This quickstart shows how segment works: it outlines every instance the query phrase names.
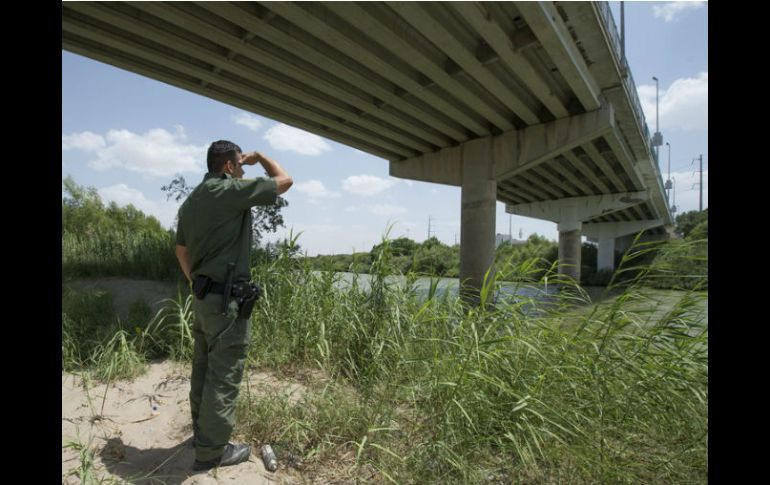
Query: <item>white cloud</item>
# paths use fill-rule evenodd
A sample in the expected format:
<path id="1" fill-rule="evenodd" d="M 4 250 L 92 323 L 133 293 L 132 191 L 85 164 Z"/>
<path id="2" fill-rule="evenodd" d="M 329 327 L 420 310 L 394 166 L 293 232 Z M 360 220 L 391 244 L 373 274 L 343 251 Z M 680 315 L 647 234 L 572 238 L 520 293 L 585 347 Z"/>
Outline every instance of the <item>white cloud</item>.
<path id="1" fill-rule="evenodd" d="M 667 90 L 661 89 L 659 102 L 660 120 L 660 131 L 664 133 L 667 128 L 677 128 L 690 131 L 708 129 L 708 72 L 701 72 L 693 78 L 676 79 Z M 650 131 L 654 132 L 655 128 L 656 96 L 655 85 L 645 84 L 638 87 L 639 97 Z"/>
<path id="2" fill-rule="evenodd" d="M 308 196 L 311 200 L 325 198 L 339 198 L 341 195 L 337 192 L 329 191 L 323 184 L 323 183 L 317 180 L 308 180 L 310 181 L 298 183 L 293 186 L 294 190 L 298 191 Z"/>
<path id="3" fill-rule="evenodd" d="M 95 151 L 106 146 L 106 142 L 102 136 L 86 130 L 85 132 L 68 135 L 62 135 L 62 150 L 78 149 L 84 151 Z"/>
<path id="4" fill-rule="evenodd" d="M 331 150 L 331 146 L 322 138 L 317 135 L 282 124 L 277 124 L 269 129 L 265 134 L 264 137 L 276 151 L 293 151 L 305 155 L 315 156 Z"/>
<path id="5" fill-rule="evenodd" d="M 704 2 L 700 1 L 676 1 L 674 2 L 669 2 L 662 6 L 653 6 L 653 10 L 655 18 L 663 18 L 665 22 L 677 22 L 687 11 L 696 10 L 704 6 Z"/>
<path id="6" fill-rule="evenodd" d="M 118 184 L 98 189 L 99 196 L 107 204 L 114 202 L 121 207 L 131 204 L 146 214 L 156 217 L 164 227 L 171 228 L 174 222 L 179 207 L 182 202 L 166 201 L 156 201 L 148 199 L 141 191 L 127 186 L 126 184 Z"/>
<path id="7" fill-rule="evenodd" d="M 236 124 L 245 126 L 249 129 L 256 132 L 258 131 L 262 124 L 261 120 L 257 117 L 250 113 L 242 112 L 237 115 L 233 116 L 233 120 Z"/>
<path id="8" fill-rule="evenodd" d="M 372 196 L 384 191 L 397 183 L 397 179 L 387 179 L 369 175 L 358 175 L 348 177 L 342 181 L 342 186 L 344 190 L 357 195 Z"/>
<path id="9" fill-rule="evenodd" d="M 197 146 L 183 143 L 186 137 L 182 126 L 177 126 L 176 133 L 172 133 L 160 128 L 152 129 L 143 134 L 137 134 L 127 130 L 109 130 L 104 137 L 88 132 L 78 133 L 62 136 L 62 149 L 78 148 L 95 154 L 96 158 L 88 162 L 90 166 L 98 170 L 104 170 L 117 167 L 154 177 L 168 177 L 180 173 L 201 173 L 206 171 L 205 161 L 207 146 Z"/>
<path id="10" fill-rule="evenodd" d="M 367 206 L 367 209 L 373 214 L 381 216 L 388 216 L 406 213 L 409 211 L 407 209 L 402 207 L 388 204 L 376 204 Z"/>

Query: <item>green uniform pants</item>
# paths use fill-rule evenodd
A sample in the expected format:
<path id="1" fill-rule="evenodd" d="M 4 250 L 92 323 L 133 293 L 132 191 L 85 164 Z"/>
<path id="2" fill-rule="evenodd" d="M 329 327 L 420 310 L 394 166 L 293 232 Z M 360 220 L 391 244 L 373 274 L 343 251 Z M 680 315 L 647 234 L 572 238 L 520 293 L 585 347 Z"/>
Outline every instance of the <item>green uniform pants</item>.
<path id="1" fill-rule="evenodd" d="M 220 457 L 231 435 L 234 425 L 236 400 L 238 396 L 251 333 L 250 319 L 237 319 L 237 302 L 230 301 L 227 316 L 221 315 L 222 294 L 209 293 L 203 300 L 193 298 L 193 307 L 195 314 L 193 329 L 194 343 L 190 399 L 193 428 L 196 437 L 195 450 L 196 459 L 202 461 L 212 460 Z"/>

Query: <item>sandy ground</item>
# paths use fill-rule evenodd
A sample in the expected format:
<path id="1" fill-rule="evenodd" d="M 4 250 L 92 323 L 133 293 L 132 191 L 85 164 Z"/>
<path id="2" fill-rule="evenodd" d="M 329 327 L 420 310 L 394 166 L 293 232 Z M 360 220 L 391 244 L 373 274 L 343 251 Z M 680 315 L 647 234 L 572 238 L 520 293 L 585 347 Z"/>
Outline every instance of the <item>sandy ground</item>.
<path id="1" fill-rule="evenodd" d="M 93 452 L 93 472 L 97 484 L 103 479 L 121 483 L 182 485 L 203 484 L 253 485 L 298 483 L 296 479 L 283 471 L 281 467 L 273 474 L 264 468 L 257 443 L 252 443 L 252 454 L 248 462 L 215 470 L 193 472 L 191 468 L 194 458 L 188 397 L 190 368 L 169 362 L 150 363 L 146 373 L 132 381 L 118 381 L 108 385 L 91 382 L 88 386 L 80 376 L 62 372 L 62 483 L 67 485 L 83 483 L 75 471 L 82 468 L 80 452 L 71 447 L 65 447 L 69 443 L 81 443 Z M 281 383 L 268 374 L 253 373 L 247 378 L 251 391 L 279 386 L 295 397 L 303 392 L 303 385 L 295 383 Z"/>

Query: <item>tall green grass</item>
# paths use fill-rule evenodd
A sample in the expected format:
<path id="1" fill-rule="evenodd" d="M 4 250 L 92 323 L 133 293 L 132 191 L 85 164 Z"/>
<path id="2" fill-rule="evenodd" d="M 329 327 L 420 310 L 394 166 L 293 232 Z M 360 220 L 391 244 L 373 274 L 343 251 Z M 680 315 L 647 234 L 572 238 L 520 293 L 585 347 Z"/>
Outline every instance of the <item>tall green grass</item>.
<path id="1" fill-rule="evenodd" d="M 333 273 L 318 275 L 288 256 L 254 271 L 267 290 L 254 317 L 255 333 L 250 355 L 253 365 L 280 370 L 290 367 L 317 367 L 330 379 L 295 405 L 275 396 L 251 397 L 241 407 L 242 432 L 259 440 L 274 440 L 288 453 L 305 458 L 305 467 L 330 454 L 353 457 L 351 466 L 365 476 L 364 470 L 376 470 L 371 483 L 486 483 L 490 478 L 498 483 L 702 483 L 707 477 L 708 330 L 701 311 L 704 293 L 694 290 L 683 292 L 667 312 L 649 313 L 645 285 L 655 271 L 634 266 L 645 246 L 629 253 L 618 272 L 631 271 L 636 277 L 617 284 L 618 297 L 588 313 L 576 312 L 587 295 L 566 281 L 556 281 L 563 289 L 550 301 L 502 301 L 470 308 L 448 297 L 419 299 L 413 288 L 389 284 L 388 248 L 386 243 L 371 267 L 371 288 L 365 291 L 355 282 L 348 290 L 338 290 Z M 538 265 L 503 268 L 498 274 L 516 273 L 521 285 L 541 286 L 544 281 L 526 278 Z M 495 276 L 481 293 L 491 299 L 499 282 Z M 330 420 L 341 407 L 344 415 Z M 551 285 L 558 276 L 550 272 Z"/>
<path id="2" fill-rule="evenodd" d="M 193 315 L 191 309 L 192 295 L 180 288 L 177 299 L 165 299 L 165 306 L 154 315 L 150 315 L 147 306 L 133 305 L 127 321 L 123 321 L 115 314 L 110 293 L 102 291 L 77 290 L 65 282 L 62 289 L 62 370 L 72 372 L 87 371 L 103 381 L 133 377 L 142 373 L 149 359 L 168 358 L 179 361 L 190 361 L 192 354 L 192 323 Z"/>
<path id="3" fill-rule="evenodd" d="M 252 270 L 252 276 L 265 289 L 252 317 L 253 337 L 249 351 L 249 365 L 287 375 L 310 368 L 319 371 L 296 402 L 280 392 L 244 392 L 239 403 L 237 432 L 251 440 L 274 443 L 280 461 L 325 479 L 363 483 L 446 484 L 459 483 L 705 483 L 708 477 L 708 326 L 703 314 L 705 294 L 697 282 L 685 291 L 667 293 L 676 300 L 662 307 L 648 287 L 649 280 L 660 276 L 660 268 L 641 264 L 647 251 L 666 251 L 641 244 L 625 256 L 607 292 L 616 295 L 586 310 L 587 296 L 581 289 L 533 260 L 518 265 L 502 264 L 481 291 L 481 304 L 472 307 L 432 287 L 425 295 L 417 291 L 415 274 L 406 274 L 406 284 L 397 284 L 387 239 L 372 260 L 368 285 L 356 280 L 344 289 L 333 272 L 318 273 L 292 255 L 293 238 L 275 259 Z M 119 354 L 131 348 L 140 355 L 165 355 L 190 359 L 190 295 L 182 292 L 137 335 L 119 331 L 103 348 Z M 63 315 L 63 358 L 84 359 L 76 337 L 93 323 L 74 309 Z M 558 285 L 561 291 L 546 298 L 504 299 L 499 291 L 501 276 L 533 288 Z M 134 362 L 125 357 L 100 365 L 116 376 Z M 105 305 L 98 297 L 91 297 L 89 305 Z"/>
<path id="4" fill-rule="evenodd" d="M 145 232 L 133 233 L 118 231 L 110 231 L 84 236 L 64 231 L 62 238 L 62 273 L 70 277 L 115 276 L 130 277 L 170 281 L 179 278 L 180 272 L 173 249 L 174 244 L 170 233 L 155 233 Z"/>

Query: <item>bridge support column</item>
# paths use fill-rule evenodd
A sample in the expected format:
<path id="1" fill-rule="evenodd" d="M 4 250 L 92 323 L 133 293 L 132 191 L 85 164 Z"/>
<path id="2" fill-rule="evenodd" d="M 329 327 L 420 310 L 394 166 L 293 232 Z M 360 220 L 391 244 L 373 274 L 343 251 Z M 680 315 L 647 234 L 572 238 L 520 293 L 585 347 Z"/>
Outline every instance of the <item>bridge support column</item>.
<path id="1" fill-rule="evenodd" d="M 607 270 L 614 271 L 615 240 L 614 237 L 606 237 L 598 240 L 598 247 L 597 270 Z"/>
<path id="2" fill-rule="evenodd" d="M 494 273 L 495 239 L 496 181 L 493 177 L 493 163 L 492 144 L 489 137 L 468 142 L 463 146 L 462 155 L 461 218 L 460 263 L 459 277 L 461 284 L 461 295 L 466 301 L 477 302 L 486 272 L 490 270 L 490 279 Z"/>
<path id="3" fill-rule="evenodd" d="M 563 221 L 558 223 L 557 227 L 559 232 L 559 265 L 558 272 L 572 278 L 578 283 L 580 282 L 581 262 L 581 235 L 582 223 L 579 221 Z"/>
<path id="4" fill-rule="evenodd" d="M 588 237 L 598 242 L 597 270 L 608 269 L 614 271 L 614 257 L 616 252 L 625 253 L 629 248 L 633 239 L 638 232 L 663 225 L 663 221 L 658 219 L 650 220 L 605 223 L 591 223 L 583 225 L 583 233 Z"/>

